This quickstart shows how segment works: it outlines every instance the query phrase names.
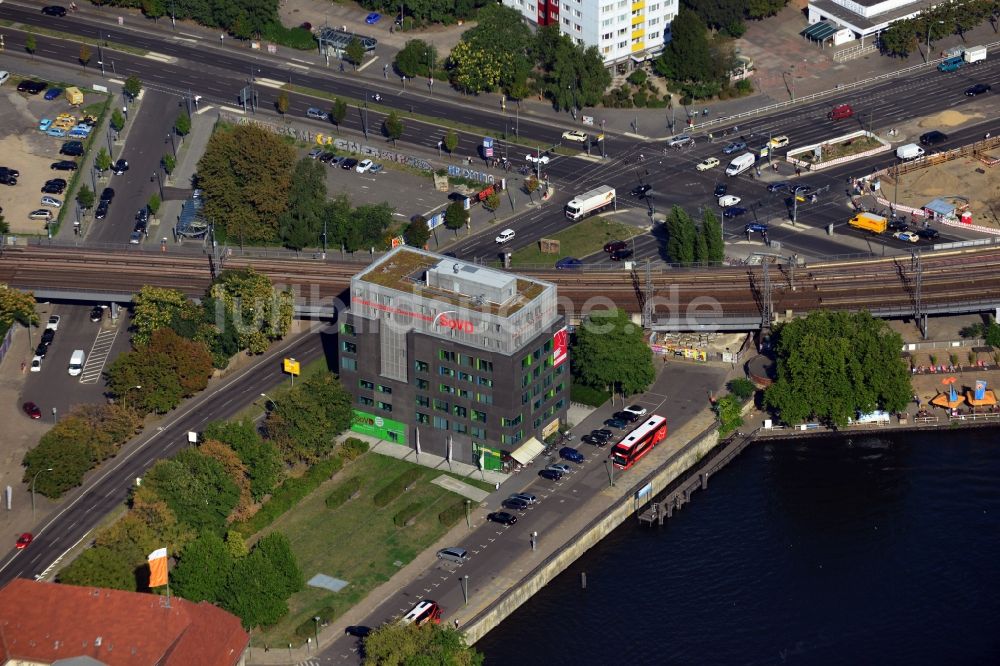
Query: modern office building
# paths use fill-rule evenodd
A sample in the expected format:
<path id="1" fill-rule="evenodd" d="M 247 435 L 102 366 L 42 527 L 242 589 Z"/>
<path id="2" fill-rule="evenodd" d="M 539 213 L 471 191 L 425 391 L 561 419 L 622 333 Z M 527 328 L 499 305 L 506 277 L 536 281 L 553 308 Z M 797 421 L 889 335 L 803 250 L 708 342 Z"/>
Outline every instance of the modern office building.
<path id="1" fill-rule="evenodd" d="M 831 39 L 836 46 L 858 38 L 864 42 L 865 37 L 876 36 L 897 21 L 912 18 L 937 5 L 937 0 L 809 0 L 808 5 L 808 27 L 800 32 L 803 36 L 821 43 Z"/>
<path id="2" fill-rule="evenodd" d="M 506 452 L 518 459 L 538 453 L 544 438 L 557 432 L 568 408 L 570 384 L 566 328 L 556 308 L 556 285 L 408 247 L 397 248 L 351 279 L 351 305 L 340 328 L 339 345 L 341 380 L 356 400 L 352 430 L 401 445 L 490 469 L 501 469 Z"/>
<path id="3" fill-rule="evenodd" d="M 678 12 L 678 0 L 502 0 L 503 4 L 519 11 L 529 21 L 539 26 L 558 25 L 561 33 L 566 34 L 578 44 L 597 47 L 607 67 L 614 67 L 618 73 L 627 73 L 640 63 L 659 55 L 669 38 L 671 22 Z"/>

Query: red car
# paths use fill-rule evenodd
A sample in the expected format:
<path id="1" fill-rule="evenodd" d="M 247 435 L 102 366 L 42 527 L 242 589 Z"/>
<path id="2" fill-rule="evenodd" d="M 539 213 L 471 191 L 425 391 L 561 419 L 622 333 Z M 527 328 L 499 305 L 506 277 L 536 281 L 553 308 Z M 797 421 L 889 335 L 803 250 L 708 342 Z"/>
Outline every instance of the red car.
<path id="1" fill-rule="evenodd" d="M 23 533 L 18 539 L 16 543 L 16 549 L 20 550 L 25 548 L 31 543 L 33 539 L 33 535 L 30 533 Z"/>
<path id="2" fill-rule="evenodd" d="M 30 402 L 26 402 L 21 406 L 26 415 L 33 419 L 41 419 L 41 411 L 39 407 L 34 403 L 29 401 Z"/>

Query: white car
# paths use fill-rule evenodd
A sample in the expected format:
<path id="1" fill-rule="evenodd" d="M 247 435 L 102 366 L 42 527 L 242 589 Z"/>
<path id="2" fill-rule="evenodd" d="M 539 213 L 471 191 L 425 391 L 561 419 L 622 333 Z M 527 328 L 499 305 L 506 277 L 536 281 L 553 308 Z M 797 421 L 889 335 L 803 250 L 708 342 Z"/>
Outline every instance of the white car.
<path id="1" fill-rule="evenodd" d="M 0 85 L 3 85 L 10 78 L 10 74 L 9 72 L 4 70 L 0 70 Z"/>
<path id="2" fill-rule="evenodd" d="M 737 196 L 733 195 L 726 195 L 719 197 L 718 202 L 719 206 L 724 208 L 737 205 L 741 202 L 741 198 Z"/>
<path id="3" fill-rule="evenodd" d="M 41 368 L 42 360 L 42 356 L 35 355 L 32 360 L 30 368 L 30 372 L 40 372 Z"/>
<path id="4" fill-rule="evenodd" d="M 48 320 L 46 325 L 46 329 L 50 330 L 57 331 L 59 326 L 60 320 L 61 319 L 59 315 L 51 315 Z"/>
<path id="5" fill-rule="evenodd" d="M 503 244 L 508 242 L 515 237 L 515 231 L 509 228 L 500 232 L 498 236 L 495 238 L 495 242 L 499 244 Z"/>
<path id="6" fill-rule="evenodd" d="M 919 241 L 919 237 L 917 233 L 908 231 L 901 231 L 893 233 L 893 237 L 901 241 L 915 243 Z"/>
<path id="7" fill-rule="evenodd" d="M 719 166 L 720 160 L 714 157 L 709 157 L 696 165 L 696 169 L 699 171 L 703 171 Z"/>
<path id="8" fill-rule="evenodd" d="M 355 168 L 356 172 L 360 173 L 364 173 L 368 171 L 373 165 L 373 161 L 369 159 L 363 159 Z"/>
<path id="9" fill-rule="evenodd" d="M 41 196 L 41 205 L 50 207 L 59 208 L 62 206 L 62 201 L 54 197 L 50 196 Z"/>
<path id="10" fill-rule="evenodd" d="M 547 165 L 551 159 L 546 155 L 537 156 L 532 154 L 526 155 L 526 160 L 533 163 L 539 163 L 543 165 Z"/>
<path id="11" fill-rule="evenodd" d="M 688 135 L 678 135 L 673 137 L 668 140 L 668 147 L 682 147 L 694 143 L 694 139 Z"/>
<path id="12" fill-rule="evenodd" d="M 640 405 L 631 405 L 621 410 L 623 411 L 631 413 L 641 417 L 646 415 L 648 410 Z"/>
<path id="13" fill-rule="evenodd" d="M 586 133 L 574 130 L 573 130 L 563 132 L 562 137 L 564 140 L 571 141 L 579 143 L 586 143 L 588 136 Z"/>

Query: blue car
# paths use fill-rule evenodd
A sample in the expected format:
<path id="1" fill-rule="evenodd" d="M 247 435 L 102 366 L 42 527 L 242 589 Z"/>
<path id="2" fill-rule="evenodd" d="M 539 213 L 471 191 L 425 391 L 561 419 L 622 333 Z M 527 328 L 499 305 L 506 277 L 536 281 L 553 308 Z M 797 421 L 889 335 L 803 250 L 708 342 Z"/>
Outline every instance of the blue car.
<path id="1" fill-rule="evenodd" d="M 726 218 L 734 218 L 743 215 L 747 213 L 747 209 L 742 207 L 736 206 L 731 206 L 724 209 L 723 216 Z"/>
<path id="2" fill-rule="evenodd" d="M 57 87 L 53 87 L 48 89 L 44 96 L 44 100 L 51 101 L 57 98 L 63 93 L 63 89 Z"/>
<path id="3" fill-rule="evenodd" d="M 755 223 L 748 223 L 745 227 L 744 231 L 749 234 L 754 232 L 767 233 L 768 229 L 768 225 L 763 223 Z"/>
<path id="4" fill-rule="evenodd" d="M 66 131 L 60 128 L 54 127 L 50 127 L 46 132 L 47 135 L 52 137 L 61 138 L 66 136 Z"/>
<path id="5" fill-rule="evenodd" d="M 582 464 L 585 459 L 584 455 L 577 450 L 571 447 L 564 447 L 560 449 L 559 454 L 561 458 L 565 459 L 578 464 Z"/>
<path id="6" fill-rule="evenodd" d="M 577 269 L 584 265 L 582 261 L 574 257 L 564 257 L 556 262 L 555 267 L 560 270 L 568 270 Z"/>
<path id="7" fill-rule="evenodd" d="M 379 22 L 381 18 L 380 14 L 376 12 L 371 12 L 373 13 L 368 14 L 365 20 L 366 24 L 373 25 Z"/>
<path id="8" fill-rule="evenodd" d="M 729 144 L 723 148 L 723 152 L 728 155 L 739 151 L 747 149 L 747 144 L 741 141 L 737 141 Z"/>

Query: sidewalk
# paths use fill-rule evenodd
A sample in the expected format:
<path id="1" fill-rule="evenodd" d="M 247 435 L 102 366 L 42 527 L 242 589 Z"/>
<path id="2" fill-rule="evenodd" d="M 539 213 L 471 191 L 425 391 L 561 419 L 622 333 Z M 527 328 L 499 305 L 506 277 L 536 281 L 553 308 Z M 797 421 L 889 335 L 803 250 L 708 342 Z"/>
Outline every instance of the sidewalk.
<path id="1" fill-rule="evenodd" d="M 180 138 L 177 147 L 177 161 L 174 171 L 165 181 L 165 186 L 183 189 L 193 188 L 193 178 L 197 171 L 197 165 L 211 137 L 217 116 L 217 109 L 204 103 L 191 117 L 191 129 L 187 136 Z M 170 199 L 163 202 L 157 216 L 158 226 L 155 237 L 168 238 L 168 243 L 176 245 L 184 243 L 172 231 L 179 220 L 184 200 Z M 202 243 L 201 239 L 188 239 L 188 243 Z"/>

